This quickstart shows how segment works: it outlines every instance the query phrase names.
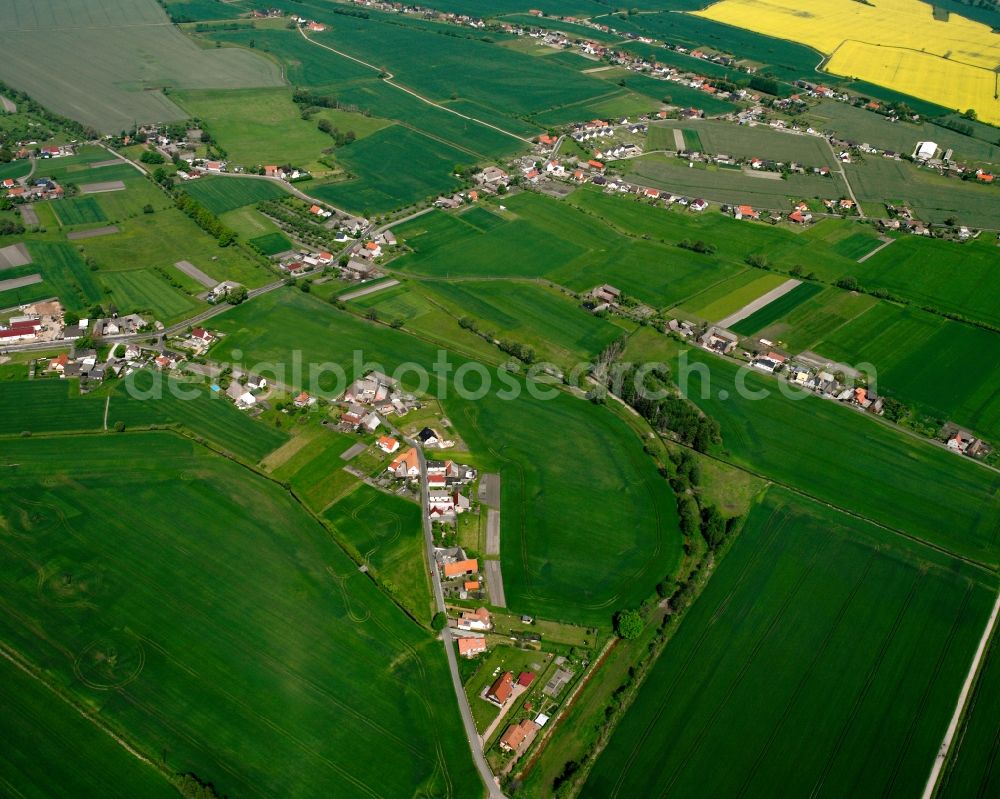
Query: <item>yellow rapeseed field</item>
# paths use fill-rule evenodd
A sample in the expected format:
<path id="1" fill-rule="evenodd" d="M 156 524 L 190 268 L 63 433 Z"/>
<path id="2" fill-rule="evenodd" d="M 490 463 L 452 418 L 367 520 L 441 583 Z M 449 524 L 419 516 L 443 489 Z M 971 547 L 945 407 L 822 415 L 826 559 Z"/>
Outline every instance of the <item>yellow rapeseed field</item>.
<path id="1" fill-rule="evenodd" d="M 834 74 L 855 77 L 955 109 L 975 108 L 982 120 L 1000 124 L 1000 101 L 995 98 L 995 72 L 1000 66 L 1000 37 L 986 25 L 950 13 L 947 21 L 934 20 L 932 6 L 920 0 L 871 0 L 873 6 L 853 0 L 811 0 L 807 5 L 791 0 L 724 0 L 694 14 L 720 22 L 808 45 L 830 57 L 825 67 Z"/>

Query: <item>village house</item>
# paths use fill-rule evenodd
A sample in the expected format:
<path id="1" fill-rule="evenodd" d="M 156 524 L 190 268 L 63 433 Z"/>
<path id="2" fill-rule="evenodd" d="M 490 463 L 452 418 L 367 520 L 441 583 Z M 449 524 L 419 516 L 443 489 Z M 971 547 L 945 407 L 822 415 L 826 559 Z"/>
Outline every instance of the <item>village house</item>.
<path id="1" fill-rule="evenodd" d="M 734 211 L 734 217 L 737 219 L 744 219 L 759 220 L 759 213 L 748 205 L 737 205 Z"/>
<path id="2" fill-rule="evenodd" d="M 495 680 L 487 690 L 484 696 L 485 699 L 502 708 L 514 695 L 514 677 L 513 673 L 508 671 L 504 673 Z"/>
<path id="3" fill-rule="evenodd" d="M 509 175 L 504 170 L 494 166 L 489 166 L 476 175 L 477 182 L 486 187 L 495 187 L 508 185 L 509 181 Z"/>
<path id="4" fill-rule="evenodd" d="M 399 448 L 399 444 L 398 440 L 392 437 L 383 435 L 377 440 L 377 446 L 383 451 L 388 454 L 394 454 Z"/>
<path id="5" fill-rule="evenodd" d="M 733 350 L 737 345 L 739 340 L 738 336 L 726 330 L 714 327 L 710 327 L 699 339 L 699 343 L 706 349 L 717 352 L 721 354 L 727 354 Z"/>
<path id="6" fill-rule="evenodd" d="M 510 725 L 499 740 L 499 745 L 502 750 L 519 754 L 523 753 L 532 743 L 540 727 L 536 722 L 530 719 L 526 719 L 517 724 Z"/>
<path id="7" fill-rule="evenodd" d="M 474 611 L 462 611 L 459 616 L 457 626 L 459 630 L 482 631 L 487 631 L 492 629 L 492 624 L 491 615 L 487 608 L 481 607 Z"/>
<path id="8" fill-rule="evenodd" d="M 420 476 L 419 454 L 415 448 L 410 448 L 397 456 L 386 469 L 398 479 L 413 479 Z"/>
<path id="9" fill-rule="evenodd" d="M 487 651 L 487 644 L 485 638 L 462 637 L 457 639 L 458 652 L 461 657 L 472 658 Z"/>
<path id="10" fill-rule="evenodd" d="M 303 390 L 299 395 L 297 395 L 293 401 L 294 406 L 297 408 L 305 408 L 313 406 L 317 403 L 317 399 Z"/>
<path id="11" fill-rule="evenodd" d="M 474 559 L 463 560 L 445 563 L 442 566 L 443 577 L 447 580 L 466 576 L 478 574 L 478 561 Z"/>

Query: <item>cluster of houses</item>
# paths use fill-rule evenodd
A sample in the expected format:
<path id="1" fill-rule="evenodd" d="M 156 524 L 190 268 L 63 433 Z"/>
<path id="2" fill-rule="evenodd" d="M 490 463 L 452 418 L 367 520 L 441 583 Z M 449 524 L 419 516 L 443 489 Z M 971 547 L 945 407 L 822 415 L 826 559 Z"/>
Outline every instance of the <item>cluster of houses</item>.
<path id="1" fill-rule="evenodd" d="M 381 425 L 380 416 L 403 415 L 421 406 L 413 395 L 402 391 L 397 380 L 377 371 L 373 371 L 351 383 L 347 388 L 341 400 L 344 410 L 341 416 L 341 426 L 346 429 L 373 432 Z"/>
<path id="2" fill-rule="evenodd" d="M 1 181 L 5 196 L 14 202 L 25 203 L 46 200 L 55 200 L 64 197 L 64 189 L 55 181 L 49 178 L 42 178 L 30 179 L 24 178 L 17 180 L 8 178 Z"/>
<path id="3" fill-rule="evenodd" d="M 19 313 L 11 317 L 4 323 L 0 323 L 0 346 L 14 344 L 53 341 L 71 341 L 90 335 L 99 339 L 113 339 L 117 337 L 134 335 L 149 329 L 150 323 L 137 314 L 121 316 L 113 312 L 111 317 L 93 319 L 83 318 L 67 324 L 62 306 L 58 300 L 47 300 L 19 306 Z"/>
<path id="4" fill-rule="evenodd" d="M 992 450 L 987 443 L 973 435 L 971 432 L 950 425 L 945 427 L 945 445 L 951 451 L 974 458 L 983 458 Z"/>
<path id="5" fill-rule="evenodd" d="M 474 610 L 461 609 L 456 618 L 448 620 L 455 639 L 459 655 L 471 659 L 488 651 L 486 633 L 492 630 L 493 626 L 491 615 L 484 606 Z M 478 581 L 467 581 L 471 585 L 466 591 L 479 590 Z M 470 587 L 476 582 L 475 588 Z"/>

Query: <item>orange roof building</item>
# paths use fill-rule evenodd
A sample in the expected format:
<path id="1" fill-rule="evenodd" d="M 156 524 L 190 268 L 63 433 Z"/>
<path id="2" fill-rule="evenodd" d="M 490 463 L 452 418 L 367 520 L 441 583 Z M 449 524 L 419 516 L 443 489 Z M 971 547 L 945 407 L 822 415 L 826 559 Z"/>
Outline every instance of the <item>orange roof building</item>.
<path id="1" fill-rule="evenodd" d="M 486 699 L 502 707 L 508 701 L 512 698 L 514 680 L 513 673 L 508 671 L 503 674 L 495 680 L 486 693 Z"/>
<path id="2" fill-rule="evenodd" d="M 419 475 L 419 456 L 417 452 L 414 448 L 410 448 L 397 456 L 389 465 L 388 470 L 393 472 L 398 477 L 414 477 Z"/>
<path id="3" fill-rule="evenodd" d="M 461 656 L 470 658 L 487 651 L 487 646 L 485 638 L 463 638 L 457 638 L 458 651 Z"/>
<path id="4" fill-rule="evenodd" d="M 478 562 L 475 558 L 444 564 L 443 569 L 445 578 L 452 578 L 467 575 L 478 574 Z"/>
<path id="5" fill-rule="evenodd" d="M 464 582 L 464 590 L 468 591 L 472 591 L 479 590 L 480 584 L 478 580 L 470 580 Z"/>

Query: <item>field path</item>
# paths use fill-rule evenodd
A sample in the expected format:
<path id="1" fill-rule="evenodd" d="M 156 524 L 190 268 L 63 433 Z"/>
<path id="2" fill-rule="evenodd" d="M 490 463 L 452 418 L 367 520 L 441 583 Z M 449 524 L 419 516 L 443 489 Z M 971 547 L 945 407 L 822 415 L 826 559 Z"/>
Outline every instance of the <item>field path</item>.
<path id="1" fill-rule="evenodd" d="M 824 137 L 823 139 L 827 144 L 832 156 L 835 167 L 831 167 L 831 173 L 836 172 L 841 176 L 861 220 L 866 218 L 864 211 L 856 196 L 850 183 L 846 172 L 832 144 Z"/>
<path id="2" fill-rule="evenodd" d="M 109 428 L 107 422 L 111 395 L 109 394 L 106 398 L 106 402 L 104 411 L 103 422 L 103 428 L 105 431 Z"/>
<path id="3" fill-rule="evenodd" d="M 802 282 L 795 279 L 789 279 L 777 287 L 756 298 L 735 312 L 716 323 L 718 327 L 726 328 L 743 320 L 791 291 Z"/>
<path id="4" fill-rule="evenodd" d="M 495 130 L 529 145 L 532 144 L 531 140 L 518 135 L 495 125 L 461 113 L 431 100 L 400 84 L 394 82 L 394 74 L 385 72 L 384 82 L 414 97 L 427 104 L 465 119 Z M 299 32 L 306 41 L 346 58 L 382 74 L 383 70 L 379 67 L 312 39 L 306 34 L 304 29 L 300 27 Z"/>
<path id="5" fill-rule="evenodd" d="M 14 103 L 8 98 L 4 96 L 0 95 L 0 105 L 5 112 L 11 114 L 16 113 L 17 109 L 16 104 Z"/>
<path id="6" fill-rule="evenodd" d="M 873 250 L 863 255 L 857 259 L 857 263 L 862 263 L 869 259 L 882 250 L 890 245 L 896 239 L 889 239 Z"/>
<path id="7" fill-rule="evenodd" d="M 954 713 L 934 762 L 931 772 L 922 795 L 923 799 L 930 799 L 934 794 L 961 720 L 964 714 L 972 688 L 994 631 L 1000 610 L 1000 595 L 998 595 L 971 664 L 956 705 Z"/>
<path id="8" fill-rule="evenodd" d="M 338 299 L 346 301 L 361 297 L 384 290 L 393 286 L 399 285 L 399 281 L 395 279 L 391 279 L 367 287 L 352 291 L 338 297 Z"/>

